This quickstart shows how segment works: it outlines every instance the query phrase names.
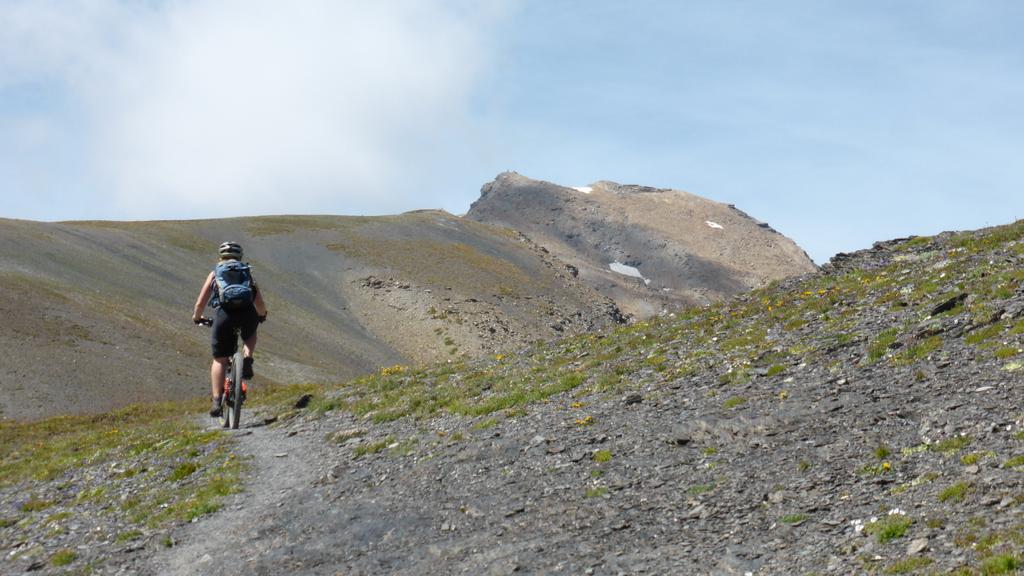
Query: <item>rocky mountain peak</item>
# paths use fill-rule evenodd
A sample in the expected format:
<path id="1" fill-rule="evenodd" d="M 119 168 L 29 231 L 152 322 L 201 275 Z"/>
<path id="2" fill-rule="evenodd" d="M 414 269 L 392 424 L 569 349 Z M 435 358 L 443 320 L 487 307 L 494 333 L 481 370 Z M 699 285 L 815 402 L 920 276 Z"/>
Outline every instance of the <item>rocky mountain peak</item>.
<path id="1" fill-rule="evenodd" d="M 720 203 L 683 191 L 599 181 L 584 186 L 570 187 L 533 179 L 514 172 L 504 172 L 482 187 L 480 198 L 471 205 L 467 218 L 518 230 L 570 265 L 585 283 L 616 302 L 625 311 L 642 318 L 682 306 L 707 304 L 780 279 L 813 271 L 817 267 L 793 241 L 731 205 Z"/>

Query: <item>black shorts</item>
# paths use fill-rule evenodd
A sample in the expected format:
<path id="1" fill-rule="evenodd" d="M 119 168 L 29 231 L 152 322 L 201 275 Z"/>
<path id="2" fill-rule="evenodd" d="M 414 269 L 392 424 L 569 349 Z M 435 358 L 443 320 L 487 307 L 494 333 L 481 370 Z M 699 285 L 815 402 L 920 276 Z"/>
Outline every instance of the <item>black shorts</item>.
<path id="1" fill-rule="evenodd" d="M 237 340 L 234 334 L 234 328 L 239 328 L 241 332 L 241 338 L 244 342 L 256 333 L 259 322 L 257 311 L 253 305 L 249 307 L 228 311 L 221 308 L 217 309 L 213 319 L 212 334 L 212 353 L 214 358 L 229 357 L 237 351 Z"/>

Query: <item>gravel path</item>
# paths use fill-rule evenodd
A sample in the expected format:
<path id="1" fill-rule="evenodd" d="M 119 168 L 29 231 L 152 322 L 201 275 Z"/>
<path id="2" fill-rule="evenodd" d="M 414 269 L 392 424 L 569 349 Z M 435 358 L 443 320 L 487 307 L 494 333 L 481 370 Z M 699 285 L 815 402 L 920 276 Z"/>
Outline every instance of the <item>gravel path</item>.
<path id="1" fill-rule="evenodd" d="M 165 575 L 222 574 L 237 574 L 249 572 L 248 567 L 271 548 L 281 543 L 276 539 L 256 538 L 253 530 L 270 515 L 279 510 L 288 510 L 288 500 L 309 488 L 315 476 L 315 452 L 305 439 L 263 426 L 244 426 L 238 431 L 240 456 L 252 459 L 252 475 L 244 492 L 229 499 L 219 513 L 206 517 L 179 530 L 173 536 L 177 544 L 156 557 L 145 570 L 149 573 Z"/>

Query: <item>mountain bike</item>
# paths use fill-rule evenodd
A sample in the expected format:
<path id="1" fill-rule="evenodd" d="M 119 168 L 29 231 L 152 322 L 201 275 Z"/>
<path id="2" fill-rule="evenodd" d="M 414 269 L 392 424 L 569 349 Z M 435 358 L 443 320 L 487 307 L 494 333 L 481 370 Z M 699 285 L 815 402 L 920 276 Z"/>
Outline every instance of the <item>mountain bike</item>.
<path id="1" fill-rule="evenodd" d="M 241 415 L 241 409 L 247 395 L 247 385 L 242 376 L 242 368 L 244 360 L 243 348 L 240 336 L 241 329 L 236 327 L 233 331 L 236 343 L 236 352 L 230 357 L 225 376 L 224 388 L 221 397 L 221 423 L 224 428 L 238 429 Z M 208 327 L 213 326 L 213 319 L 202 317 L 199 323 Z"/>

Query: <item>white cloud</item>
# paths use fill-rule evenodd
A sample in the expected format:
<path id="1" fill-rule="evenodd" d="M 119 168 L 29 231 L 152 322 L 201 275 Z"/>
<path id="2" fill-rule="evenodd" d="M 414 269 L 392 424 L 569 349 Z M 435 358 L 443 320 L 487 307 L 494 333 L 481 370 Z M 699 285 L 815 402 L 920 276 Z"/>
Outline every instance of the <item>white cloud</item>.
<path id="1" fill-rule="evenodd" d="M 174 217 L 286 212 L 385 212 L 419 206 L 411 199 L 417 171 L 428 170 L 442 140 L 451 140 L 465 119 L 466 101 L 486 62 L 488 30 L 506 13 L 504 0 L 486 4 L 438 0 L 306 0 L 294 2 L 227 0 L 132 3 L 58 0 L 9 3 L 0 8 L 0 86 L 52 81 L 66 87 L 73 105 L 82 109 L 95 188 L 108 192 L 120 214 L 132 217 Z"/>

